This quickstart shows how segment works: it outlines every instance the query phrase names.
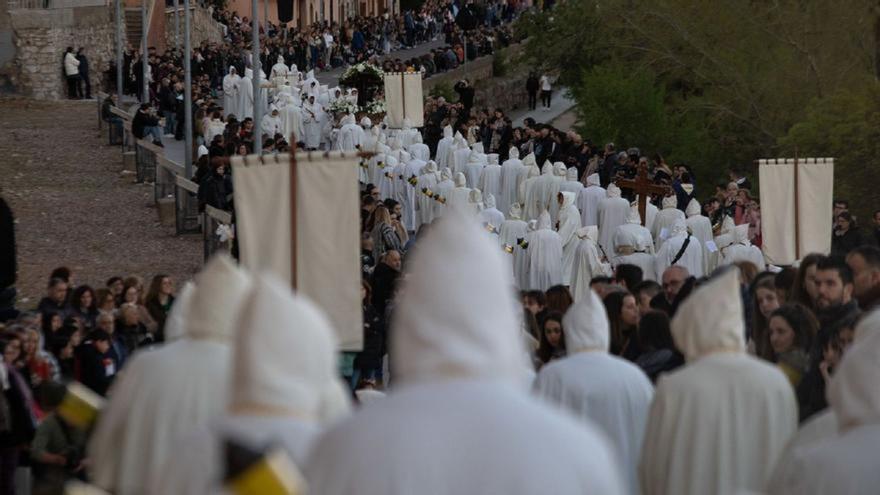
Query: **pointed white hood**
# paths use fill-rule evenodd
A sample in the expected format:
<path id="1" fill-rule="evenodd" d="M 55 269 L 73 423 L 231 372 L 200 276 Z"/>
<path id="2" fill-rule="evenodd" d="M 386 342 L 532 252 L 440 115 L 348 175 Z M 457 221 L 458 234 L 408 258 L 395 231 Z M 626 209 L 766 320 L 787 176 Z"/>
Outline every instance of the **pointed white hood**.
<path id="1" fill-rule="evenodd" d="M 496 207 L 496 202 L 495 197 L 491 193 L 487 193 L 484 197 L 484 201 L 486 209 L 495 209 Z"/>
<path id="2" fill-rule="evenodd" d="M 509 159 L 519 159 L 519 151 L 517 147 L 511 147 L 509 150 Z"/>
<path id="3" fill-rule="evenodd" d="M 318 419 L 324 393 L 335 378 L 336 344 L 332 329 L 325 315 L 312 303 L 304 297 L 294 295 L 285 283 L 272 274 L 263 274 L 256 280 L 238 324 L 244 331 L 238 332 L 235 345 L 231 410 L 241 412 L 258 411 Z"/>
<path id="4" fill-rule="evenodd" d="M 552 163 L 548 161 L 545 161 L 545 162 L 541 168 L 541 175 L 552 175 L 553 173 L 553 167 Z"/>
<path id="5" fill-rule="evenodd" d="M 687 236 L 688 234 L 687 226 L 685 220 L 677 218 L 672 225 L 669 236 L 670 238 L 678 236 Z"/>
<path id="6" fill-rule="evenodd" d="M 578 352 L 595 350 L 608 352 L 610 344 L 610 338 L 609 323 L 605 307 L 602 302 L 593 290 L 588 290 L 588 296 L 570 306 L 562 321 L 566 347 L 569 354 Z"/>
<path id="7" fill-rule="evenodd" d="M 469 195 L 469 203 L 475 205 L 478 210 L 483 210 L 484 208 L 483 202 L 483 198 L 482 194 L 480 190 L 476 188 L 470 190 Z"/>
<path id="8" fill-rule="evenodd" d="M 671 331 L 676 347 L 683 352 L 687 360 L 691 361 L 714 352 L 745 352 L 743 312 L 740 290 L 739 270 L 729 268 L 726 272 L 699 287 L 681 305 L 671 323 Z"/>
<path id="9" fill-rule="evenodd" d="M 451 179 L 452 178 L 452 174 L 451 170 L 447 167 L 445 167 L 441 170 L 440 175 L 441 182 L 442 181 L 446 181 Z"/>
<path id="10" fill-rule="evenodd" d="M 365 116 L 360 120 L 360 124 L 363 129 L 367 130 L 372 128 L 372 122 L 370 118 Z"/>
<path id="11" fill-rule="evenodd" d="M 599 174 L 595 173 L 590 175 L 586 178 L 587 186 L 600 186 L 601 182 Z"/>
<path id="12" fill-rule="evenodd" d="M 465 177 L 463 173 L 460 172 L 455 174 L 454 181 L 455 187 L 459 188 L 463 188 L 466 187 L 467 182 Z"/>
<path id="13" fill-rule="evenodd" d="M 482 154 L 484 154 L 484 148 L 481 142 L 476 142 L 471 146 L 472 152 L 476 152 Z"/>
<path id="14" fill-rule="evenodd" d="M 164 333 L 166 342 L 170 342 L 185 337 L 186 323 L 189 317 L 190 307 L 195 290 L 195 286 L 192 281 L 188 281 L 183 286 L 176 297 L 166 320 Z"/>
<path id="15" fill-rule="evenodd" d="M 253 75 L 253 70 L 250 68 L 245 68 L 245 73 L 244 78 L 251 79 L 252 79 Z"/>
<path id="16" fill-rule="evenodd" d="M 522 160 L 523 165 L 527 167 L 532 167 L 538 168 L 536 160 L 534 153 L 529 153 L 529 154 L 525 156 Z M 540 173 L 540 168 L 539 171 Z"/>
<path id="17" fill-rule="evenodd" d="M 204 268 L 195 278 L 196 289 L 192 296 L 185 333 L 188 338 L 224 341 L 231 341 L 237 332 L 237 319 L 242 307 L 242 301 L 251 288 L 251 276 L 236 266 L 228 255 L 219 254 L 212 257 Z"/>
<path id="18" fill-rule="evenodd" d="M 587 239 L 596 243 L 598 242 L 598 226 L 592 225 L 590 226 L 585 226 L 577 229 L 576 234 L 580 240 Z"/>
<path id="19" fill-rule="evenodd" d="M 745 245 L 750 245 L 748 237 L 749 224 L 741 224 L 734 227 L 733 232 L 733 243 L 737 243 Z"/>
<path id="20" fill-rule="evenodd" d="M 553 166 L 553 172 L 555 176 L 564 177 L 566 177 L 567 169 L 563 162 L 555 162 Z"/>
<path id="21" fill-rule="evenodd" d="M 841 363 L 833 375 L 827 394 L 830 406 L 837 416 L 841 431 L 863 425 L 880 423 L 880 388 L 877 384 L 880 373 L 880 328 L 875 327 L 866 332 L 867 336 L 857 340 L 844 355 Z"/>
<path id="22" fill-rule="evenodd" d="M 559 211 L 561 212 L 570 206 L 574 206 L 576 198 L 576 194 L 572 192 L 561 192 L 563 198 L 563 202 L 561 206 Z"/>
<path id="23" fill-rule="evenodd" d="M 448 125 L 443 128 L 443 137 L 446 138 L 452 138 L 453 136 L 453 131 L 452 126 Z"/>
<path id="24" fill-rule="evenodd" d="M 621 192 L 620 188 L 613 183 L 610 183 L 606 190 L 606 194 L 608 198 L 620 198 L 621 196 Z"/>
<path id="25" fill-rule="evenodd" d="M 480 150 L 472 149 L 468 156 L 468 160 L 467 165 L 481 165 L 485 164 L 486 157 Z"/>
<path id="26" fill-rule="evenodd" d="M 661 203 L 662 209 L 673 209 L 677 207 L 677 198 L 674 196 L 667 196 L 662 199 Z"/>
<path id="27" fill-rule="evenodd" d="M 471 218 L 454 210 L 440 219 L 414 251 L 411 262 L 412 272 L 405 279 L 391 333 L 392 363 L 396 375 L 403 384 L 465 378 L 499 379 L 514 384 L 521 383 L 522 370 L 526 368 L 525 353 L 519 334 L 518 304 L 510 290 L 514 283 L 508 261 L 491 236 Z"/>
<path id="28" fill-rule="evenodd" d="M 637 206 L 632 206 L 627 217 L 627 223 L 632 224 L 641 225 L 641 217 Z"/>
<path id="29" fill-rule="evenodd" d="M 486 155 L 488 161 L 488 165 L 499 165 L 499 155 L 495 153 L 490 154 Z"/>
<path id="30" fill-rule="evenodd" d="M 518 203 L 513 203 L 509 209 L 509 213 L 508 218 L 514 220 L 521 220 L 522 216 L 522 206 Z"/>
<path id="31" fill-rule="evenodd" d="M 538 216 L 536 230 L 549 230 L 551 227 L 551 218 L 549 213 L 546 209 Z"/>
<path id="32" fill-rule="evenodd" d="M 695 199 L 691 199 L 687 206 L 685 213 L 688 218 L 695 216 L 701 215 L 701 206 L 699 202 Z"/>
<path id="33" fill-rule="evenodd" d="M 576 167 L 570 167 L 566 172 L 566 180 L 569 181 L 578 181 L 578 171 Z"/>
<path id="34" fill-rule="evenodd" d="M 437 171 L 437 167 L 436 162 L 432 161 L 434 160 L 429 160 L 426 165 L 425 168 L 425 173 L 436 173 Z"/>

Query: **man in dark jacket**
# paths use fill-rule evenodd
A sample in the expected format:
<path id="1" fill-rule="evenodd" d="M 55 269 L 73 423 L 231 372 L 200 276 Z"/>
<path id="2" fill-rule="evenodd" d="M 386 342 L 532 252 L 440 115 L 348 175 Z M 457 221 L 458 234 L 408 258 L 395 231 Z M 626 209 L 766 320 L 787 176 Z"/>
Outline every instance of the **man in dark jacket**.
<path id="1" fill-rule="evenodd" d="M 475 94 L 474 88 L 470 86 L 468 79 L 464 79 L 455 84 L 454 89 L 459 96 L 459 102 L 464 106 L 464 115 L 469 115 L 471 108 L 472 108 Z"/>
<path id="2" fill-rule="evenodd" d="M 89 77 L 89 63 L 82 47 L 78 49 L 76 57 L 79 62 L 79 67 L 78 65 L 80 83 L 78 86 L 78 93 L 81 98 L 90 99 L 92 98 L 91 93 L 91 87 Z M 83 85 L 85 90 L 83 92 Z"/>
<path id="3" fill-rule="evenodd" d="M 537 95 L 539 88 L 539 81 L 535 73 L 531 72 L 526 82 L 526 88 L 528 95 L 528 104 L 529 110 L 535 110 L 537 102 Z"/>
<path id="4" fill-rule="evenodd" d="M 372 302 L 373 306 L 379 315 L 383 315 L 388 304 L 394 293 L 397 280 L 400 274 L 401 264 L 401 258 L 400 253 L 394 250 L 388 250 L 382 258 L 381 262 L 377 265 L 374 271 L 371 283 L 372 287 Z"/>
<path id="5" fill-rule="evenodd" d="M 147 103 L 141 105 L 132 120 L 132 134 L 139 139 L 144 139 L 152 135 L 153 143 L 159 146 L 163 146 L 161 139 L 162 137 L 158 119 L 151 110 L 151 105 Z"/>
<path id="6" fill-rule="evenodd" d="M 104 397 L 118 371 L 117 364 L 110 353 L 111 337 L 107 332 L 99 329 L 89 333 L 85 341 L 76 349 L 77 365 L 77 380 Z"/>
<path id="7" fill-rule="evenodd" d="M 820 329 L 812 345 L 810 368 L 799 385 L 797 391 L 801 421 L 805 420 L 814 414 L 826 408 L 825 385 L 819 366 L 823 356 L 823 350 L 830 339 L 837 334 L 843 322 L 849 320 L 860 312 L 857 302 L 853 297 L 854 284 L 852 271 L 842 258 L 834 257 L 825 257 L 816 264 L 815 284 L 817 293 L 816 298 L 816 315 L 820 323 Z"/>

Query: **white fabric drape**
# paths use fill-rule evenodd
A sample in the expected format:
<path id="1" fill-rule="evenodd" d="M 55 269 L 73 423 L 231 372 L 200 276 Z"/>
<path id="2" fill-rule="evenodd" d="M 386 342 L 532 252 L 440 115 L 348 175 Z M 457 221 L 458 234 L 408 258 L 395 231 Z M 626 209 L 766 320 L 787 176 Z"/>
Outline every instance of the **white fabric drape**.
<path id="1" fill-rule="evenodd" d="M 360 294 L 359 236 L 358 159 L 355 155 L 347 157 L 338 153 L 330 153 L 325 159 L 310 159 L 308 154 L 299 154 L 297 170 L 297 253 L 297 291 L 307 296 L 325 311 L 338 336 L 341 350 L 358 352 L 362 347 L 362 316 Z M 242 263 L 252 271 L 270 271 L 287 281 L 291 280 L 291 261 L 290 172 L 289 155 L 281 154 L 276 157 L 265 156 L 261 166 L 257 156 L 246 156 L 247 167 L 240 158 L 233 158 L 237 228 Z"/>
<path id="2" fill-rule="evenodd" d="M 770 264 L 783 265 L 790 264 L 799 258 L 813 252 L 826 253 L 830 251 L 831 233 L 831 220 L 829 216 L 829 208 L 833 201 L 833 159 L 820 159 L 809 158 L 799 160 L 796 172 L 793 159 L 759 160 L 760 199 L 762 207 L 762 249 L 766 259 Z M 797 172 L 797 191 L 794 183 Z"/>
<path id="3" fill-rule="evenodd" d="M 421 73 L 386 73 L 384 81 L 384 91 L 386 102 L 386 115 L 388 119 L 388 123 L 391 128 L 403 128 L 403 119 L 408 118 L 412 127 L 422 127 L 424 118 L 422 80 Z"/>

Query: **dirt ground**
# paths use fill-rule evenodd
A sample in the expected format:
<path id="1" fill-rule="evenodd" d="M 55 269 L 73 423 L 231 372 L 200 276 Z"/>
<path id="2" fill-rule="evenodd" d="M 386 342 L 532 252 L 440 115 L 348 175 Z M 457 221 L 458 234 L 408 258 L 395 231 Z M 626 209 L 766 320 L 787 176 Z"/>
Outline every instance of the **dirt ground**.
<path id="1" fill-rule="evenodd" d="M 92 101 L 48 102 L 17 98 L 0 98 L 0 192 L 10 205 L 16 218 L 19 309 L 32 309 L 44 293 L 49 274 L 57 266 L 67 266 L 73 270 L 75 284 L 87 283 L 100 288 L 110 276 L 140 275 L 148 282 L 157 273 L 171 274 L 178 285 L 190 277 L 202 264 L 201 235 L 175 236 L 174 227 L 160 225 L 153 201 L 152 186 L 135 184 L 133 175 L 122 175 L 122 158 L 119 146 L 108 146 L 107 130 L 98 131 L 96 103 Z"/>

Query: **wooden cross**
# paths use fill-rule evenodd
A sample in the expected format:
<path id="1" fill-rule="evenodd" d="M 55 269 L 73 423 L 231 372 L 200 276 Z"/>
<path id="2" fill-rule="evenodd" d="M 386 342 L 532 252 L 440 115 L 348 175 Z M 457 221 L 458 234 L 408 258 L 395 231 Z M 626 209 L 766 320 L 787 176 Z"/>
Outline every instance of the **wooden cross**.
<path id="1" fill-rule="evenodd" d="M 648 177 L 648 169 L 647 164 L 641 163 L 638 167 L 638 172 L 635 180 L 625 179 L 618 179 L 615 183 L 619 188 L 631 190 L 635 192 L 638 196 L 638 210 L 640 215 L 642 227 L 646 225 L 646 209 L 648 197 L 651 193 L 664 194 L 669 193 L 669 187 L 654 184 Z"/>

